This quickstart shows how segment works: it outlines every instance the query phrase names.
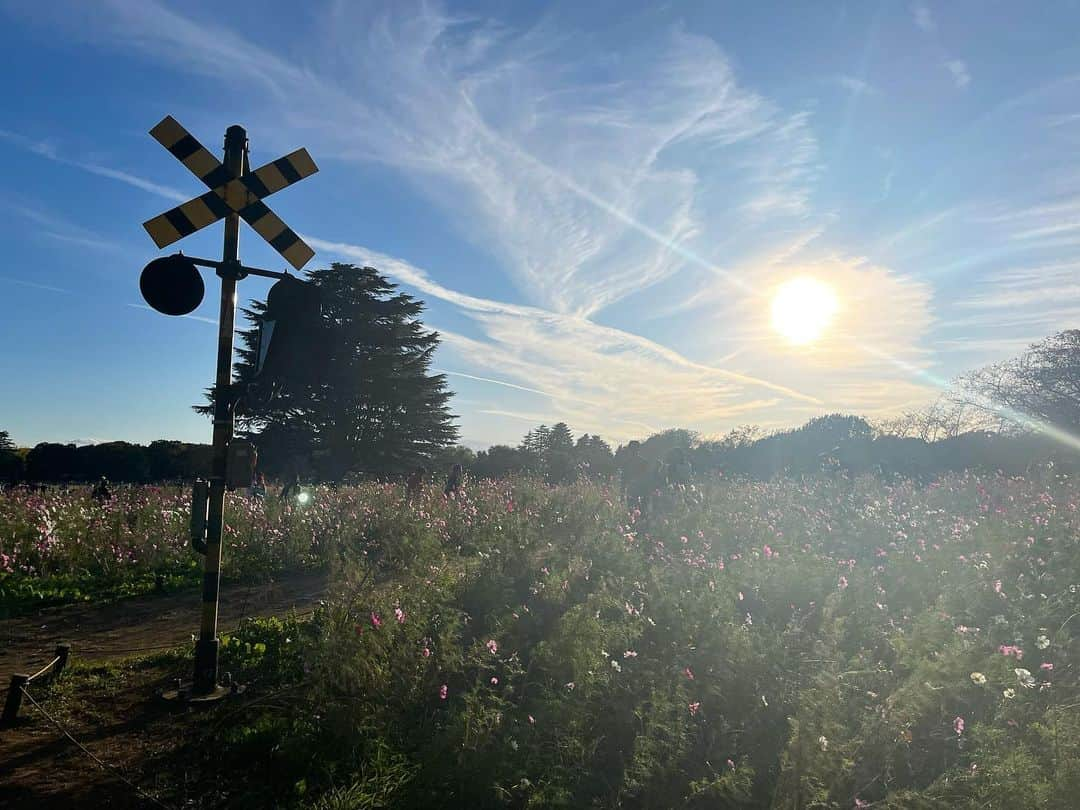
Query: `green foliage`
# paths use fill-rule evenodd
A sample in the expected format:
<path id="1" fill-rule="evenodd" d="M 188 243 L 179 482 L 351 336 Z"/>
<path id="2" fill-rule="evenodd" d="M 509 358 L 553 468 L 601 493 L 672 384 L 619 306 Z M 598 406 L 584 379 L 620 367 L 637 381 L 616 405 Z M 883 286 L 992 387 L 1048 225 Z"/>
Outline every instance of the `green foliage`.
<path id="1" fill-rule="evenodd" d="M 1080 598 L 1080 491 L 1073 480 L 962 475 L 928 483 L 833 477 L 765 482 L 722 480 L 666 488 L 645 515 L 623 505 L 612 487 L 583 481 L 552 488 L 534 479 L 472 483 L 450 499 L 432 486 L 408 500 L 400 487 L 373 484 L 318 491 L 311 511 L 256 503 L 232 554 L 256 567 L 281 564 L 277 554 L 242 547 L 277 529 L 281 543 L 336 571 L 334 591 L 309 621 L 289 619 L 247 623 L 222 645 L 222 668 L 252 685 L 252 703 L 214 732 L 213 763 L 229 774 L 228 804 L 241 807 L 790 808 L 1069 808 L 1080 785 L 1080 715 L 1077 711 Z"/>

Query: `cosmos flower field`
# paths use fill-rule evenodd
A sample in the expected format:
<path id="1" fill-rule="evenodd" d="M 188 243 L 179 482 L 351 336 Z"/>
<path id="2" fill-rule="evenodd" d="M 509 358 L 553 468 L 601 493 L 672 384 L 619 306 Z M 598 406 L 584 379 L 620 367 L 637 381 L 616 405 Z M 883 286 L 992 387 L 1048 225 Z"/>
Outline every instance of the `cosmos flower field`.
<path id="1" fill-rule="evenodd" d="M 298 700 L 256 708 L 219 740 L 214 760 L 233 774 L 254 756 L 274 764 L 234 786 L 239 806 L 392 807 L 500 807 L 1067 808 L 1080 793 L 1080 700 L 1076 664 L 1080 633 L 1080 486 L 1050 473 L 1028 479 L 968 474 L 924 482 L 835 477 L 762 482 L 715 479 L 657 493 L 640 508 L 627 507 L 616 487 L 586 482 L 553 488 L 528 480 L 472 483 L 455 499 L 433 489 L 410 501 L 401 486 L 374 484 L 313 491 L 310 503 L 232 499 L 224 573 L 239 579 L 321 568 L 330 571 L 335 588 L 312 619 L 252 623 L 224 645 L 229 664 L 268 689 L 302 688 Z M 35 587 L 58 600 L 137 590 L 160 574 L 180 584 L 197 581 L 197 560 L 187 546 L 187 500 L 178 489 L 123 489 L 103 508 L 81 490 L 0 494 L 0 583 L 5 599 L 22 599 Z"/>

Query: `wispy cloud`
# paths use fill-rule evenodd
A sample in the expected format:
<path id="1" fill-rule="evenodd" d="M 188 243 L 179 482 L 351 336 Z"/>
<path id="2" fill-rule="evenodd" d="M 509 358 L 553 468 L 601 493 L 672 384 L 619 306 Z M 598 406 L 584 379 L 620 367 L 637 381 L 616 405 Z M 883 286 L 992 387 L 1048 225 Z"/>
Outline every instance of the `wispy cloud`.
<path id="1" fill-rule="evenodd" d="M 917 27 L 921 29 L 938 53 L 944 67 L 949 73 L 957 89 L 965 89 L 971 82 L 972 78 L 968 65 L 963 59 L 955 58 L 950 54 L 950 50 L 938 39 L 938 27 L 935 19 L 930 9 L 925 3 L 919 0 L 911 5 L 913 19 Z"/>
<path id="2" fill-rule="evenodd" d="M 637 293 L 681 269 L 688 249 L 709 260 L 708 228 L 723 209 L 730 226 L 760 238 L 783 223 L 780 216 L 802 216 L 817 170 L 815 145 L 806 113 L 786 113 L 767 99 L 740 86 L 724 53 L 709 39 L 674 27 L 624 54 L 621 64 L 630 73 L 617 83 L 586 78 L 603 73 L 610 55 L 564 34 L 538 28 L 517 33 L 457 18 L 430 6 L 390 6 L 377 13 L 352 4 L 338 4 L 324 22 L 325 41 L 302 68 L 220 26 L 195 21 L 151 1 L 111 3 L 101 18 L 75 13 L 81 23 L 118 43 L 190 72 L 210 72 L 252 92 L 254 125 L 302 123 L 306 139 L 321 155 L 389 164 L 403 170 L 476 242 L 502 262 L 528 297 L 553 310 L 589 315 Z M 724 197 L 702 193 L 717 183 L 723 182 Z M 732 190 L 744 197 L 742 207 L 731 208 Z M 355 42 L 356 31 L 366 32 L 362 46 Z"/>
<path id="3" fill-rule="evenodd" d="M 433 372 L 458 377 L 500 386 L 529 393 L 534 393 L 546 396 L 553 396 L 549 392 L 534 388 L 520 385 L 501 380 L 479 376 L 462 372 L 443 369 L 433 369 Z"/>
<path id="4" fill-rule="evenodd" d="M 15 284 L 41 290 L 72 295 L 77 294 L 73 290 L 45 284 L 14 277 L 4 275 L 0 275 L 0 279 Z"/>
<path id="5" fill-rule="evenodd" d="M 95 233 L 71 222 L 62 217 L 24 202 L 0 198 L 0 208 L 9 212 L 38 226 L 38 234 L 52 240 L 73 244 L 83 247 L 113 252 L 124 250 L 121 244 L 100 237 Z"/>
<path id="6" fill-rule="evenodd" d="M 217 319 L 200 316 L 192 314 L 177 316 L 187 319 L 204 323 L 212 324 L 216 326 L 218 322 Z M 128 303 L 124 306 L 135 309 L 151 312 L 157 314 L 155 310 L 146 304 L 136 303 Z"/>
<path id="7" fill-rule="evenodd" d="M 877 88 L 867 81 L 853 76 L 844 75 L 840 75 L 834 78 L 838 84 L 853 95 L 873 95 L 878 93 Z"/>
<path id="8" fill-rule="evenodd" d="M 955 84 L 958 89 L 964 89 L 971 83 L 971 76 L 967 65 L 965 61 L 958 59 L 953 59 L 945 62 L 945 66 L 951 75 Z"/>
<path id="9" fill-rule="evenodd" d="M 194 195 L 186 194 L 171 187 L 153 182 L 129 173 L 97 164 L 78 161 L 71 161 L 72 164 L 98 175 L 120 181 L 138 189 L 149 192 L 173 201 L 185 202 Z"/>
<path id="10" fill-rule="evenodd" d="M 929 7 L 924 2 L 917 2 L 912 4 L 911 9 L 915 24 L 923 31 L 929 33 L 935 32 L 937 29 L 936 23 Z"/>
<path id="11" fill-rule="evenodd" d="M 660 423 L 668 426 L 690 423 L 719 427 L 747 410 L 746 390 L 758 389 L 780 395 L 769 401 L 774 405 L 795 402 L 821 405 L 821 400 L 793 388 L 748 374 L 695 362 L 669 348 L 634 334 L 598 324 L 583 317 L 461 294 L 432 280 L 428 273 L 404 261 L 357 246 L 308 239 L 324 253 L 379 268 L 394 279 L 421 291 L 427 297 L 452 303 L 466 313 L 483 336 L 476 338 L 440 328 L 445 352 L 457 362 L 478 370 L 472 377 L 497 382 L 512 380 L 515 388 L 534 391 L 550 399 L 551 412 L 583 429 L 623 438 Z"/>
<path id="12" fill-rule="evenodd" d="M 21 134 L 6 130 L 0 130 L 0 138 L 22 149 L 54 162 L 77 167 L 94 174 L 120 181 L 138 189 L 175 201 L 185 201 L 191 197 L 171 187 L 153 182 L 129 173 L 92 162 L 76 160 L 62 156 L 55 141 L 37 141 Z"/>

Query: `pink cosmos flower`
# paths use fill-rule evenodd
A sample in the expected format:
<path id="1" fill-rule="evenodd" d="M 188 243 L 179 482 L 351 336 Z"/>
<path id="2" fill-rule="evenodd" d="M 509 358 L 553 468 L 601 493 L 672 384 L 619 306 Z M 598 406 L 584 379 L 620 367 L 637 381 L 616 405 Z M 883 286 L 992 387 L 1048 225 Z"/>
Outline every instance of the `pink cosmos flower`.
<path id="1" fill-rule="evenodd" d="M 497 642 L 493 639 L 489 639 L 486 643 L 486 647 L 492 654 L 496 654 L 498 650 L 498 646 Z"/>
<path id="2" fill-rule="evenodd" d="M 1054 665 L 1049 662 L 1045 662 L 1040 665 L 1040 669 L 1046 671 L 1051 671 L 1054 669 Z"/>
<path id="3" fill-rule="evenodd" d="M 535 719 L 531 714 L 527 716 L 527 717 L 529 724 L 535 724 Z"/>
<path id="4" fill-rule="evenodd" d="M 491 685 L 494 686 L 498 685 L 498 681 L 499 682 L 497 677 L 493 676 L 490 680 Z"/>
<path id="5" fill-rule="evenodd" d="M 864 808 L 869 807 L 869 803 L 860 799 L 856 797 L 854 806 L 857 808 Z"/>
<path id="6" fill-rule="evenodd" d="M 841 590 L 848 588 L 848 579 L 844 576 L 840 576 L 838 582 L 838 588 Z"/>
<path id="7" fill-rule="evenodd" d="M 396 619 L 399 624 L 404 624 L 406 619 L 406 615 L 404 611 L 399 607 L 395 607 L 394 612 Z"/>
<path id="8" fill-rule="evenodd" d="M 425 646 L 422 650 L 422 655 L 425 659 L 426 658 L 430 657 L 431 653 L 431 650 L 427 647 Z"/>
<path id="9" fill-rule="evenodd" d="M 691 716 L 695 716 L 700 708 L 700 702 L 692 702 L 688 704 L 688 708 Z"/>
<path id="10" fill-rule="evenodd" d="M 689 666 L 684 669 L 684 673 L 689 680 L 694 680 L 695 678 L 694 674 L 691 668 Z"/>
<path id="11" fill-rule="evenodd" d="M 735 764 L 732 759 L 731 760 L 730 758 L 726 760 L 726 763 L 731 770 L 735 770 Z"/>
<path id="12" fill-rule="evenodd" d="M 448 687 L 445 683 L 439 687 L 439 696 L 441 700 L 446 700 L 448 695 Z"/>
<path id="13" fill-rule="evenodd" d="M 378 614 L 373 611 L 370 616 L 371 623 L 373 627 L 377 629 L 382 626 L 382 621 Z"/>
<path id="14" fill-rule="evenodd" d="M 953 722 L 953 727 L 955 732 L 958 736 L 963 734 L 965 727 L 965 722 L 963 718 L 957 715 Z"/>
<path id="15" fill-rule="evenodd" d="M 994 581 L 993 586 L 994 592 L 1000 594 L 1002 590 L 1002 581 L 999 579 Z"/>

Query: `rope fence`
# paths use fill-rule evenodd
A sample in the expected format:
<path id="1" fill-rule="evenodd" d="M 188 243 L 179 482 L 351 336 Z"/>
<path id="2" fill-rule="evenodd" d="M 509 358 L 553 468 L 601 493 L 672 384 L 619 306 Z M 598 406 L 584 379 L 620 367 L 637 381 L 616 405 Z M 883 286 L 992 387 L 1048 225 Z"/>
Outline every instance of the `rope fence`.
<path id="1" fill-rule="evenodd" d="M 70 653 L 70 644 L 56 644 L 55 657 L 32 676 L 24 673 L 16 673 L 12 675 L 3 711 L 0 717 L 0 726 L 11 726 L 16 722 L 21 705 L 23 695 L 27 694 L 26 689 L 33 681 L 46 677 L 51 681 L 59 678 L 67 664 Z"/>
<path id="2" fill-rule="evenodd" d="M 78 740 L 30 694 L 24 686 L 20 686 L 19 690 L 31 703 L 50 723 L 85 755 L 100 767 L 110 773 L 129 787 L 141 798 L 165 810 L 174 810 L 174 809 L 140 787 L 129 779 L 115 766 L 103 761 Z"/>

